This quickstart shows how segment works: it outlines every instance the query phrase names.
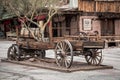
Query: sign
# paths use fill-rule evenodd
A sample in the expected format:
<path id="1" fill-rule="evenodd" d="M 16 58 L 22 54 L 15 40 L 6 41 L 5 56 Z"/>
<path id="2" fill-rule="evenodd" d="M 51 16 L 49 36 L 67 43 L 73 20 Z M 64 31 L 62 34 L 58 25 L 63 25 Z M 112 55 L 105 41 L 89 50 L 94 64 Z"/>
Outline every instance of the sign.
<path id="1" fill-rule="evenodd" d="M 92 23 L 91 19 L 83 19 L 83 30 L 92 30 Z"/>

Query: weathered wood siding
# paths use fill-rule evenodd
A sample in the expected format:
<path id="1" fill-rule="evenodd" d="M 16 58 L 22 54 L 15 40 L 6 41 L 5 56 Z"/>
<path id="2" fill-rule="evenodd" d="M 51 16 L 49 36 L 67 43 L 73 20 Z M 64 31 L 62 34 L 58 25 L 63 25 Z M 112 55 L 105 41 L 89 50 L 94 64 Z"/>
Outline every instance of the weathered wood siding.
<path id="1" fill-rule="evenodd" d="M 89 12 L 113 12 L 120 13 L 120 1 L 95 1 L 91 0 L 93 1 L 87 0 L 79 0 L 78 4 L 79 4 L 78 8 L 80 11 Z"/>
<path id="2" fill-rule="evenodd" d="M 120 36 L 120 20 L 115 20 L 115 35 Z"/>
<path id="3" fill-rule="evenodd" d="M 90 12 L 94 11 L 94 1 L 83 1 L 79 0 L 79 6 L 78 6 L 80 11 L 83 11 Z"/>

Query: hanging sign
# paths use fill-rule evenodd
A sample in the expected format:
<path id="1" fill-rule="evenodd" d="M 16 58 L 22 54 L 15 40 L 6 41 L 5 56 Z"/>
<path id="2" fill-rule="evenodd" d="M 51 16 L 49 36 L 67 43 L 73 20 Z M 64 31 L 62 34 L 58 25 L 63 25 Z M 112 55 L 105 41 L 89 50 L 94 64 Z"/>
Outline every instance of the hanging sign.
<path id="1" fill-rule="evenodd" d="M 92 30 L 92 23 L 91 19 L 83 19 L 83 30 Z"/>

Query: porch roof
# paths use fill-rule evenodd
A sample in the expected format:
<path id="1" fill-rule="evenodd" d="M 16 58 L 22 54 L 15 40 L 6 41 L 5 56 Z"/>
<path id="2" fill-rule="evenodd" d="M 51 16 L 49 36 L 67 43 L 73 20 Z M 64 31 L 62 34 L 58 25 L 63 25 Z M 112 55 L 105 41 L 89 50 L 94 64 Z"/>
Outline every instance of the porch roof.
<path id="1" fill-rule="evenodd" d="M 84 16 L 97 16 L 101 19 L 106 19 L 104 18 L 113 19 L 120 19 L 120 13 L 110 12 L 82 12 L 81 15 Z"/>

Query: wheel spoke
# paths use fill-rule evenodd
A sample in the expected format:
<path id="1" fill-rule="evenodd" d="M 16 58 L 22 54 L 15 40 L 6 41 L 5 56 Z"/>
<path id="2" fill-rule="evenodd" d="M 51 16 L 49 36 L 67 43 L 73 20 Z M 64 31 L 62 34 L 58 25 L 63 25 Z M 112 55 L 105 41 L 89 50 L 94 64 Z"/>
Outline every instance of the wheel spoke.
<path id="1" fill-rule="evenodd" d="M 64 51 L 68 53 L 69 52 L 70 54 L 70 47 L 65 43 Z"/>
<path id="2" fill-rule="evenodd" d="M 14 51 L 14 47 L 13 49 L 12 47 L 10 51 Z"/>
<path id="3" fill-rule="evenodd" d="M 94 65 L 94 59 L 92 57 L 92 65 Z"/>
<path id="4" fill-rule="evenodd" d="M 70 60 L 66 60 L 65 58 L 65 65 L 67 68 L 70 64 Z"/>
<path id="5" fill-rule="evenodd" d="M 101 59 L 101 55 L 99 55 L 95 57 L 100 57 Z"/>
<path id="6" fill-rule="evenodd" d="M 93 66 L 95 64 L 94 59 L 93 57 L 92 61 L 93 63 L 92 62 Z"/>
<path id="7" fill-rule="evenodd" d="M 61 49 L 63 49 L 63 45 L 61 41 L 60 45 Z"/>
<path id="8" fill-rule="evenodd" d="M 91 65 L 93 60 L 92 58 L 91 58 L 89 62 L 90 62 Z"/>
<path id="9" fill-rule="evenodd" d="M 57 48 L 60 49 L 61 49 L 60 45 L 58 43 Z"/>
<path id="10" fill-rule="evenodd" d="M 92 59 L 90 56 L 89 59 L 86 60 L 90 61 L 90 59 Z"/>
<path id="11" fill-rule="evenodd" d="M 71 52 L 66 52 L 66 54 L 65 52 L 66 56 L 70 56 Z"/>
<path id="12" fill-rule="evenodd" d="M 71 62 L 71 60 L 67 60 L 67 63 L 70 64 Z"/>
<path id="13" fill-rule="evenodd" d="M 96 64 L 98 64 L 96 58 L 94 58 Z"/>
<path id="14" fill-rule="evenodd" d="M 14 53 L 14 48 L 11 48 L 10 52 Z"/>
<path id="15" fill-rule="evenodd" d="M 102 53 L 100 52 L 96 52 L 96 54 Z"/>
<path id="16" fill-rule="evenodd" d="M 68 45 L 64 43 L 64 48 L 63 46 L 64 50 L 66 50 L 67 46 Z"/>
<path id="17" fill-rule="evenodd" d="M 65 61 L 65 66 L 68 67 L 68 64 L 66 58 Z"/>
<path id="18" fill-rule="evenodd" d="M 65 51 L 68 51 L 70 48 L 68 46 Z"/>
<path id="19" fill-rule="evenodd" d="M 68 65 L 70 65 L 72 57 L 71 56 L 67 56 L 66 55 L 65 60 L 66 67 L 68 67 Z"/>
<path id="20" fill-rule="evenodd" d="M 65 48 L 65 44 L 66 43 L 62 42 L 62 47 L 63 51 Z"/>
<path id="21" fill-rule="evenodd" d="M 96 58 L 98 62 L 100 60 L 97 56 Z"/>
<path id="22" fill-rule="evenodd" d="M 93 61 L 94 59 L 94 65 L 98 64 L 97 63 L 96 59 L 94 57 Z"/>

